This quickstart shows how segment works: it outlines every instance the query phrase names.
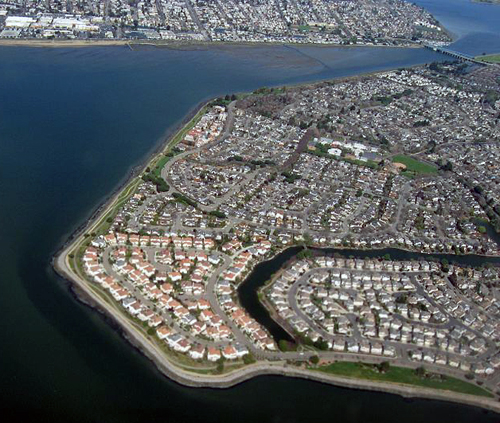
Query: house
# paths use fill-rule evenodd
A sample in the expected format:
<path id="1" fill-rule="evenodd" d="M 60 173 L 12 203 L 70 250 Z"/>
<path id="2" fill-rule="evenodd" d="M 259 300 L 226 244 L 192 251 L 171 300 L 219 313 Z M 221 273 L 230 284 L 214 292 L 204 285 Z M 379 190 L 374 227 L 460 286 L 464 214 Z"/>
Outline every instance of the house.
<path id="1" fill-rule="evenodd" d="M 160 286 L 160 290 L 166 294 L 170 294 L 173 290 L 173 285 L 169 283 L 165 283 Z"/>
<path id="2" fill-rule="evenodd" d="M 140 312 L 142 308 L 142 304 L 138 301 L 129 306 L 127 309 L 131 315 L 138 315 Z"/>
<path id="3" fill-rule="evenodd" d="M 208 300 L 204 299 L 201 299 L 197 301 L 197 308 L 200 310 L 206 310 L 210 309 L 210 303 Z"/>
<path id="4" fill-rule="evenodd" d="M 196 360 L 201 359 L 204 357 L 205 351 L 205 347 L 199 344 L 195 344 L 197 345 L 192 345 L 190 350 L 189 353 L 188 353 L 191 358 Z"/>
<path id="5" fill-rule="evenodd" d="M 178 281 L 182 279 L 182 274 L 179 272 L 170 272 L 169 271 L 168 276 L 172 282 L 174 282 Z"/>
<path id="6" fill-rule="evenodd" d="M 238 355 L 236 350 L 232 345 L 228 345 L 222 350 L 222 354 L 224 357 L 225 358 L 229 360 L 237 359 L 238 357 Z"/>
<path id="7" fill-rule="evenodd" d="M 221 351 L 213 347 L 208 347 L 208 351 L 207 358 L 208 360 L 213 362 L 218 361 L 221 357 Z"/>
<path id="8" fill-rule="evenodd" d="M 172 334 L 173 332 L 173 331 L 170 327 L 166 326 L 160 326 L 156 331 L 157 336 L 162 340 L 166 338 L 167 336 Z"/>
<path id="9" fill-rule="evenodd" d="M 148 321 L 148 325 L 151 327 L 157 327 L 163 322 L 163 318 L 160 316 L 156 314 Z"/>
<path id="10" fill-rule="evenodd" d="M 204 322 L 196 321 L 191 327 L 191 332 L 195 335 L 197 335 L 201 333 L 206 330 L 207 327 L 205 323 Z"/>
<path id="11" fill-rule="evenodd" d="M 154 313 L 151 309 L 145 308 L 144 307 L 137 315 L 137 317 L 142 321 L 147 321 L 151 319 L 153 317 Z"/>
<path id="12" fill-rule="evenodd" d="M 234 346 L 238 358 L 241 358 L 248 354 L 249 354 L 249 352 L 247 348 L 244 345 L 236 343 Z"/>

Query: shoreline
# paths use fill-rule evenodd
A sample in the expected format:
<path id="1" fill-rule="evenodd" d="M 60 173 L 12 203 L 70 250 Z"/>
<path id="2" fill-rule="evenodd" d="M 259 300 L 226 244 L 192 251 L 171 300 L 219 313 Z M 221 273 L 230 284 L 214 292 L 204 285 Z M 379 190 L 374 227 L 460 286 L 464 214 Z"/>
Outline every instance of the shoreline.
<path id="1" fill-rule="evenodd" d="M 191 41 L 169 40 L 136 40 L 114 39 L 62 40 L 36 39 L 16 39 L 2 38 L 0 41 L 0 46 L 32 47 L 41 48 L 72 48 L 95 47 L 128 46 L 133 52 L 135 47 L 150 47 L 171 49 L 178 50 L 194 50 L 202 48 L 205 49 L 217 47 L 221 48 L 230 47 L 267 47 L 280 46 L 303 47 L 336 48 L 351 48 L 355 47 L 376 48 L 417 49 L 424 48 L 422 44 L 418 43 L 413 43 L 410 45 L 379 45 L 357 44 L 313 43 L 273 42 L 260 42 L 238 41 L 233 42 L 225 41 L 199 41 L 195 40 Z"/>
<path id="2" fill-rule="evenodd" d="M 100 313 L 114 330 L 118 331 L 129 343 L 151 361 L 162 374 L 179 384 L 192 387 L 229 388 L 258 376 L 267 375 L 276 375 L 306 379 L 346 388 L 385 392 L 411 398 L 422 398 L 454 402 L 484 408 L 500 414 L 500 405 L 497 401 L 471 395 L 386 382 L 376 382 L 367 380 L 329 375 L 293 367 L 285 364 L 259 363 L 241 368 L 222 375 L 203 375 L 181 369 L 169 360 L 167 356 L 142 333 L 131 325 L 125 314 L 114 309 L 92 290 L 89 283 L 73 271 L 69 263 L 69 255 L 84 239 L 84 233 L 100 225 L 101 221 L 113 207 L 120 196 L 135 180 L 145 168 L 159 158 L 176 137 L 211 100 L 196 105 L 174 129 L 165 131 L 166 138 L 159 142 L 142 162 L 132 168 L 121 183 L 100 204 L 81 225 L 76 228 L 65 242 L 52 256 L 51 264 L 57 274 L 69 284 L 71 292 L 79 301 Z M 348 78 L 363 77 L 364 74 L 348 77 Z"/>

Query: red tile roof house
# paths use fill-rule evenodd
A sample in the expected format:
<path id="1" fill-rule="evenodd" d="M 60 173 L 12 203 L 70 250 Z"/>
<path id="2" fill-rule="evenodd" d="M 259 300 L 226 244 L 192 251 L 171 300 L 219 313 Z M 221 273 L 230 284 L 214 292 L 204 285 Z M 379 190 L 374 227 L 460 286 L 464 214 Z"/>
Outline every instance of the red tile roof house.
<path id="1" fill-rule="evenodd" d="M 180 319 L 181 318 L 189 315 L 190 314 L 188 310 L 184 307 L 182 306 L 174 309 L 174 315 Z"/>
<path id="2" fill-rule="evenodd" d="M 206 250 L 213 249 L 215 246 L 215 242 L 214 240 L 210 238 L 206 238 L 205 240 L 204 238 L 204 249 Z"/>
<path id="3" fill-rule="evenodd" d="M 172 255 L 170 251 L 165 249 L 158 252 L 156 252 L 156 261 L 163 264 L 170 264 L 173 262 Z"/>
<path id="4" fill-rule="evenodd" d="M 236 280 L 237 276 L 235 273 L 229 271 L 225 271 L 222 276 L 226 280 L 234 282 Z"/>
<path id="5" fill-rule="evenodd" d="M 182 305 L 176 300 L 172 298 L 171 298 L 167 301 L 166 308 L 170 310 L 174 310 L 179 307 L 182 307 Z"/>
<path id="6" fill-rule="evenodd" d="M 219 316 L 214 314 L 210 319 L 210 323 L 212 326 L 219 327 L 223 322 L 222 318 Z"/>
<path id="7" fill-rule="evenodd" d="M 107 244 L 110 245 L 116 245 L 117 241 L 114 233 L 110 233 L 106 235 L 105 234 L 104 238 Z"/>
<path id="8" fill-rule="evenodd" d="M 210 270 L 212 267 L 212 265 L 207 261 L 199 261 L 197 267 L 198 267 L 203 270 L 206 271 Z"/>
<path id="9" fill-rule="evenodd" d="M 193 283 L 190 281 L 184 281 L 182 282 L 181 283 L 181 288 L 182 292 L 187 293 L 192 293 L 193 291 Z"/>
<path id="10" fill-rule="evenodd" d="M 141 269 L 142 273 L 146 275 L 148 278 L 153 276 L 155 274 L 156 270 L 156 268 L 150 264 L 149 263 Z"/>
<path id="11" fill-rule="evenodd" d="M 169 335 L 173 333 L 173 331 L 170 327 L 166 326 L 160 326 L 156 331 L 157 336 L 162 340 L 166 338 Z"/>
<path id="12" fill-rule="evenodd" d="M 94 276 L 98 274 L 103 272 L 103 270 L 101 266 L 97 264 L 91 264 L 93 265 L 88 265 L 86 271 L 90 276 Z"/>
<path id="13" fill-rule="evenodd" d="M 182 246 L 182 238 L 177 236 L 173 236 L 175 237 L 172 237 L 172 241 L 174 244 L 175 248 L 181 248 Z"/>
<path id="14" fill-rule="evenodd" d="M 115 300 L 120 301 L 126 298 L 130 295 L 130 293 L 127 289 L 123 288 L 121 288 L 112 293 L 112 295 Z"/>
<path id="15" fill-rule="evenodd" d="M 173 335 L 171 335 L 167 337 L 167 341 L 168 345 L 176 351 L 182 352 L 186 352 L 190 349 L 191 345 L 190 344 L 186 339 L 181 336 L 177 334 Z"/>
<path id="16" fill-rule="evenodd" d="M 160 316 L 156 314 L 148 321 L 148 325 L 151 327 L 156 327 L 163 323 L 163 318 Z"/>
<path id="17" fill-rule="evenodd" d="M 147 321 L 153 317 L 154 313 L 151 309 L 145 308 L 138 313 L 138 318 L 142 321 Z"/>
<path id="18" fill-rule="evenodd" d="M 236 350 L 232 345 L 228 345 L 222 350 L 222 354 L 224 357 L 225 358 L 229 360 L 237 359 L 238 357 L 238 355 Z"/>
<path id="19" fill-rule="evenodd" d="M 131 234 L 129 237 L 129 241 L 133 246 L 137 246 L 139 245 L 139 241 L 140 239 L 139 235 L 135 234 Z"/>
<path id="20" fill-rule="evenodd" d="M 182 247 L 185 248 L 189 248 L 193 246 L 193 238 L 191 237 L 186 237 L 182 239 Z"/>
<path id="21" fill-rule="evenodd" d="M 166 236 L 162 236 L 160 237 L 159 237 L 161 244 L 162 247 L 166 247 L 170 244 L 171 240 L 170 237 Z"/>
<path id="22" fill-rule="evenodd" d="M 185 251 L 177 249 L 174 252 L 174 256 L 175 260 L 184 260 L 186 257 Z"/>
<path id="23" fill-rule="evenodd" d="M 199 310 L 206 310 L 210 308 L 210 304 L 208 300 L 202 299 L 201 299 L 197 302 L 197 306 Z"/>
<path id="24" fill-rule="evenodd" d="M 83 261 L 86 262 L 90 262 L 97 261 L 98 257 L 98 255 L 96 251 L 89 251 L 89 249 L 87 249 L 83 257 Z"/>
<path id="25" fill-rule="evenodd" d="M 171 301 L 171 297 L 165 294 L 164 294 L 158 298 L 158 306 L 159 304 L 160 308 L 164 308 L 168 306 L 170 299 Z"/>
<path id="26" fill-rule="evenodd" d="M 220 336 L 218 328 L 212 327 L 214 326 L 208 326 L 204 332 L 204 336 L 205 335 L 214 340 L 220 340 Z"/>
<path id="27" fill-rule="evenodd" d="M 213 347 L 208 347 L 208 352 L 207 359 L 210 361 L 214 362 L 220 359 L 221 357 L 221 351 Z"/>
<path id="28" fill-rule="evenodd" d="M 194 265 L 193 261 L 192 261 L 188 259 L 184 259 L 180 261 L 180 265 L 181 267 L 189 269 L 190 268 Z"/>
<path id="29" fill-rule="evenodd" d="M 219 335 L 220 339 L 228 339 L 232 337 L 232 332 L 230 328 L 228 326 L 224 325 L 220 325 L 219 330 Z"/>
<path id="30" fill-rule="evenodd" d="M 173 290 L 173 285 L 169 283 L 165 283 L 160 286 L 161 291 L 162 291 L 167 294 L 170 294 Z"/>
<path id="31" fill-rule="evenodd" d="M 102 286 L 106 289 L 108 289 L 115 281 L 115 279 L 110 276 L 104 275 L 104 277 L 102 279 Z M 97 278 L 101 279 L 101 275 L 97 275 L 95 278 L 97 282 L 98 280 Z"/>
<path id="32" fill-rule="evenodd" d="M 200 320 L 205 321 L 209 321 L 215 316 L 213 312 L 209 310 L 203 310 L 200 314 Z"/>

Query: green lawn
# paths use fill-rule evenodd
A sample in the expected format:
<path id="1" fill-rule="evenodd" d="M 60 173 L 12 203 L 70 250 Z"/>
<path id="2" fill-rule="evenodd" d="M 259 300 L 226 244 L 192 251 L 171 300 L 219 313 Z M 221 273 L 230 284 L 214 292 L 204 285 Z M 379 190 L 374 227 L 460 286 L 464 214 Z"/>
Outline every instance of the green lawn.
<path id="1" fill-rule="evenodd" d="M 337 362 L 332 364 L 321 366 L 317 368 L 311 368 L 314 370 L 341 376 L 345 376 L 376 381 L 399 383 L 424 387 L 451 391 L 479 396 L 490 397 L 494 397 L 491 393 L 476 385 L 454 378 L 428 373 L 426 377 L 418 377 L 413 369 L 398 367 L 391 367 L 386 373 L 380 373 L 373 365 L 351 362 Z"/>
<path id="2" fill-rule="evenodd" d="M 494 54 L 490 55 L 486 55 L 476 56 L 476 60 L 478 60 L 490 63 L 500 63 L 500 54 Z"/>
<path id="3" fill-rule="evenodd" d="M 437 173 L 438 169 L 437 167 L 419 161 L 411 157 L 403 155 L 397 155 L 393 157 L 393 163 L 403 163 L 406 167 L 406 171 L 413 172 L 419 174 L 433 174 Z"/>
<path id="4" fill-rule="evenodd" d="M 161 177 L 161 172 L 163 168 L 168 161 L 172 157 L 166 156 L 164 156 L 160 158 L 153 169 L 153 174 L 157 177 Z"/>

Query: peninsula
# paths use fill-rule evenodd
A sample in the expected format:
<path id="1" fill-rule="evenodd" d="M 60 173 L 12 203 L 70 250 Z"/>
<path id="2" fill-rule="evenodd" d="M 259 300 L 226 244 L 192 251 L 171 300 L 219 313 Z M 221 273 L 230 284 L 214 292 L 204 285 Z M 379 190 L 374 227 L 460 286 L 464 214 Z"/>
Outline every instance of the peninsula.
<path id="1" fill-rule="evenodd" d="M 263 88 L 249 94 L 234 94 L 208 102 L 116 195 L 65 245 L 54 260 L 56 270 L 73 284 L 79 297 L 108 315 L 134 345 L 141 349 L 168 377 L 190 386 L 227 387 L 261 374 L 279 374 L 313 379 L 345 386 L 462 402 L 500 411 L 498 400 L 500 377 L 500 299 L 500 248 L 498 242 L 500 191 L 498 177 L 500 126 L 499 67 L 446 62 L 302 86 Z M 244 307 L 243 288 L 262 262 L 279 259 L 291 246 L 302 246 L 276 272 L 260 277 L 259 310 Z M 279 331 L 267 324 L 270 318 Z"/>

